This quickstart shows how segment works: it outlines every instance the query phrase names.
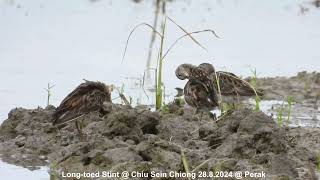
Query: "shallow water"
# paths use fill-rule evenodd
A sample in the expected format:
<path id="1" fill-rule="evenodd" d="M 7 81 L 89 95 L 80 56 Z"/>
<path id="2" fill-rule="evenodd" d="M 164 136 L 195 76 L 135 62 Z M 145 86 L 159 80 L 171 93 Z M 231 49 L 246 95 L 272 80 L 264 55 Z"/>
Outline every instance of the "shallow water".
<path id="1" fill-rule="evenodd" d="M 55 85 L 52 91 L 51 103 L 57 105 L 65 95 L 80 83 L 83 79 L 98 80 L 120 86 L 122 82 L 127 82 L 126 77 L 132 77 L 141 78 L 145 68 L 147 52 L 150 36 L 149 31 L 142 28 L 135 32 L 130 41 L 125 61 L 121 65 L 121 59 L 127 37 L 131 29 L 136 25 L 142 22 L 153 23 L 153 4 L 148 0 L 138 4 L 127 1 L 101 0 L 94 3 L 87 0 L 54 1 L 32 0 L 28 1 L 16 0 L 1 1 L 0 8 L 0 78 L 1 82 L 0 91 L 0 120 L 5 119 L 9 110 L 17 106 L 32 108 L 46 105 L 46 93 L 44 89 L 48 82 Z M 169 94 L 175 86 L 181 86 L 185 83 L 176 79 L 173 71 L 179 63 L 187 62 L 197 64 L 206 61 L 212 62 L 218 69 L 229 70 L 244 76 L 251 75 L 250 68 L 257 68 L 258 76 L 292 75 L 302 70 L 320 70 L 320 65 L 318 49 L 320 42 L 320 11 L 312 8 L 306 1 L 298 1 L 286 0 L 282 1 L 272 0 L 263 2 L 251 0 L 214 1 L 208 0 L 199 0 L 195 1 L 179 1 L 168 4 L 168 14 L 189 31 L 212 28 L 218 33 L 221 38 L 217 39 L 207 34 L 197 35 L 198 40 L 208 49 L 207 53 L 187 39 L 181 41 L 167 57 L 164 69 L 164 81 Z M 179 29 L 172 24 L 168 24 L 167 44 L 173 42 L 175 38 L 183 34 Z M 301 15 L 299 7 L 300 3 L 310 8 L 308 13 Z M 129 93 L 130 87 L 126 85 L 125 91 Z"/>
<path id="2" fill-rule="evenodd" d="M 119 86 L 124 83 L 126 96 L 132 96 L 133 101 L 152 104 L 153 94 L 148 92 L 149 99 L 145 96 L 145 92 L 139 88 L 145 67 L 150 36 L 150 32 L 142 28 L 134 33 L 130 41 L 125 61 L 121 64 L 121 59 L 127 37 L 131 29 L 136 25 L 142 22 L 152 23 L 154 10 L 151 1 L 146 1 L 136 4 L 128 0 L 119 1 L 111 0 L 101 0 L 94 3 L 87 0 L 58 0 L 54 1 L 34 0 L 25 1 L 21 0 L 5 0 L 0 2 L 0 123 L 6 118 L 10 109 L 18 106 L 32 108 L 46 105 L 46 93 L 44 89 L 48 83 L 56 85 L 52 90 L 51 104 L 56 105 L 74 88 L 84 79 L 101 81 Z M 320 57 L 318 50 L 320 43 L 320 12 L 309 5 L 307 1 L 277 0 L 262 1 L 246 0 L 217 1 L 211 0 L 188 0 L 168 3 L 168 14 L 189 31 L 213 28 L 221 38 L 217 39 L 207 34 L 197 35 L 198 40 L 208 49 L 207 53 L 187 39 L 181 41 L 167 57 L 164 69 L 164 80 L 168 97 L 174 93 L 174 88 L 185 83 L 176 79 L 173 70 L 180 64 L 186 62 L 196 64 L 207 61 L 214 64 L 216 69 L 229 70 L 239 75 L 246 76 L 251 75 L 250 68 L 256 68 L 259 76 L 289 76 L 303 70 L 313 71 L 320 69 Z M 23 172 L 16 173 L 13 166 L 0 163 L 1 168 L 0 176 L 12 175 L 12 179 L 18 179 L 22 175 L 25 179 Z M 172 24 L 168 24 L 167 39 L 167 46 L 183 33 Z M 303 16 L 299 8 L 301 4 L 311 9 Z M 41 173 L 37 171 L 32 179 L 42 179 Z M 6 175 L 6 170 L 14 172 Z"/>
<path id="3" fill-rule="evenodd" d="M 31 180 L 45 180 L 49 179 L 48 169 L 45 167 L 41 167 L 41 168 L 37 170 L 31 171 L 25 168 L 20 167 L 2 162 L 1 160 L 0 163 L 0 174 L 2 178 L 7 179 L 14 180 L 18 179 Z"/>
<path id="4" fill-rule="evenodd" d="M 313 104 L 304 103 L 302 104 L 298 103 L 294 103 L 291 110 L 291 114 L 288 118 L 288 104 L 289 103 L 281 101 L 275 100 L 268 101 L 264 100 L 260 102 L 260 108 L 263 112 L 272 117 L 278 124 L 277 116 L 278 118 L 278 112 L 282 106 L 283 118 L 283 124 L 284 126 L 297 127 L 320 127 L 320 112 L 318 109 L 314 109 Z M 255 105 L 255 101 L 251 98 L 248 102 L 253 105 Z"/>

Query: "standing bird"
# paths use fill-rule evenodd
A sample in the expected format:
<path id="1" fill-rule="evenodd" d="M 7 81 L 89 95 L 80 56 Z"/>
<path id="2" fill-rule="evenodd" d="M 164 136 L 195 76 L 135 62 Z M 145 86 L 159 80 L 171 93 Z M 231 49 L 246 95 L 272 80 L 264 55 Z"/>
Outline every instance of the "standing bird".
<path id="1" fill-rule="evenodd" d="M 212 78 L 210 78 L 210 73 L 207 72 L 207 69 L 201 67 L 197 67 L 190 64 L 182 64 L 176 69 L 175 73 L 178 79 L 182 80 L 189 79 L 187 83 L 184 88 L 184 96 L 186 103 L 195 108 L 196 108 L 196 113 L 201 112 L 201 116 L 200 119 L 201 119 L 203 112 L 209 112 L 211 115 L 210 111 L 214 109 L 214 108 L 218 106 L 218 101 L 215 87 L 214 82 Z"/>
<path id="2" fill-rule="evenodd" d="M 77 120 L 81 117 L 91 112 L 96 111 L 103 113 L 103 109 L 102 108 L 103 102 L 108 101 L 106 102 L 111 102 L 111 93 L 113 89 L 113 86 L 108 86 L 101 82 L 87 81 L 86 79 L 85 82 L 81 84 L 66 97 L 56 109 L 53 115 L 53 125 L 61 125 L 75 120 L 77 130 L 82 137 L 82 133 L 80 127 Z"/>
<path id="3" fill-rule="evenodd" d="M 199 109 L 203 109 L 211 111 L 218 106 L 217 92 L 220 92 L 222 96 L 251 96 L 258 95 L 262 95 L 262 91 L 258 90 L 255 91 L 249 83 L 241 79 L 234 74 L 229 72 L 219 71 L 216 72 L 214 68 L 211 64 L 207 63 L 203 63 L 198 66 L 196 66 L 189 64 L 183 64 L 178 67 L 175 72 L 178 79 L 182 80 L 189 79 L 188 83 L 186 84 L 184 89 L 185 99 L 188 104 L 193 107 L 197 108 L 197 113 Z M 219 87 L 218 84 L 218 79 L 219 81 Z"/>

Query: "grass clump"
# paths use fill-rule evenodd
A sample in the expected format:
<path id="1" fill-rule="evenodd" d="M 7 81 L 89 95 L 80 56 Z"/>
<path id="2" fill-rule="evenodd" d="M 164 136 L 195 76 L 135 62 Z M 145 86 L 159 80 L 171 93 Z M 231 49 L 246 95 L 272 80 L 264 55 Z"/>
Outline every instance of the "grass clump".
<path id="1" fill-rule="evenodd" d="M 283 125 L 283 119 L 284 105 L 284 100 L 281 105 L 277 110 L 277 122 L 279 127 L 282 127 Z"/>
<path id="2" fill-rule="evenodd" d="M 284 105 L 285 101 L 284 99 L 280 107 L 278 108 L 277 109 L 277 122 L 280 128 L 281 127 L 282 127 L 285 120 L 284 114 L 285 110 L 288 110 L 287 111 L 286 126 L 288 126 L 289 125 L 292 111 L 292 106 L 294 102 L 294 98 L 293 96 L 289 96 L 286 98 L 286 102 L 288 105 L 287 104 L 287 109 L 285 107 Z"/>
<path id="3" fill-rule="evenodd" d="M 49 168 L 50 168 L 49 171 L 50 176 L 50 180 L 56 180 L 60 179 L 58 167 L 58 163 L 56 162 L 51 162 Z"/>
<path id="4" fill-rule="evenodd" d="M 165 58 L 168 54 L 179 41 L 186 37 L 188 37 L 196 44 L 203 49 L 206 50 L 192 35 L 193 34 L 203 33 L 206 32 L 210 32 L 216 37 L 218 37 L 214 31 L 210 29 L 203 30 L 197 31 L 189 32 L 179 25 L 171 18 L 169 17 L 165 14 L 163 14 L 160 33 L 157 29 L 157 27 L 155 27 L 147 23 L 142 23 L 133 28 L 128 37 L 122 60 L 123 61 L 125 56 L 129 41 L 131 36 L 136 29 L 141 26 L 144 26 L 152 30 L 155 35 L 160 38 L 159 50 L 158 54 L 156 72 L 156 80 L 155 84 L 156 94 L 155 100 L 156 98 L 156 110 L 160 110 L 163 104 L 163 94 L 164 90 L 163 75 L 164 62 Z M 185 33 L 181 36 L 176 39 L 169 47 L 165 52 L 165 45 L 164 47 L 165 42 L 167 22 L 168 20 Z"/>
<path id="5" fill-rule="evenodd" d="M 160 111 L 165 114 L 168 114 L 170 112 L 169 105 L 167 104 L 165 104 L 161 107 Z"/>
<path id="6" fill-rule="evenodd" d="M 147 23 L 142 23 L 134 27 L 130 33 L 127 40 L 125 49 L 122 60 L 123 61 L 125 56 L 128 45 L 129 40 L 134 31 L 139 27 L 143 26 L 147 27 L 152 30 L 152 35 L 147 62 L 147 69 L 154 69 L 150 68 L 151 60 L 152 48 L 155 41 L 156 37 L 160 38 L 159 50 L 158 54 L 156 71 L 155 90 L 156 110 L 160 110 L 163 104 L 163 97 L 164 99 L 163 91 L 164 85 L 162 77 L 163 77 L 163 67 L 165 58 L 172 49 L 179 41 L 185 37 L 189 37 L 195 43 L 202 48 L 206 50 L 191 34 L 196 34 L 206 32 L 210 32 L 216 37 L 218 37 L 214 31 L 210 29 L 203 30 L 191 32 L 186 31 L 183 27 L 179 25 L 172 19 L 166 15 L 166 0 L 157 0 L 157 8 L 155 14 L 155 18 L 153 26 Z M 166 32 L 167 20 L 171 22 L 184 32 L 185 34 L 176 39 L 166 51 L 165 50 L 164 42 L 165 43 Z M 159 17 L 160 7 L 162 7 L 162 16 L 161 29 L 159 32 L 157 29 L 158 15 Z"/>

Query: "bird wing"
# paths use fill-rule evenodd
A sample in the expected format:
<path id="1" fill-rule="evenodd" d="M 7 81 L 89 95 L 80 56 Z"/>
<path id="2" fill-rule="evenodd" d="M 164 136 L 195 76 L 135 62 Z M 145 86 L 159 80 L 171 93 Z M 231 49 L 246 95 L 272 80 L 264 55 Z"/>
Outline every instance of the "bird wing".
<path id="1" fill-rule="evenodd" d="M 75 89 L 64 98 L 61 103 L 60 106 L 64 104 L 69 104 L 73 102 L 75 98 L 79 98 L 78 97 L 83 95 L 93 90 L 93 89 L 102 88 L 98 86 L 100 86 L 103 84 L 99 82 L 89 81 L 86 80 L 86 82 L 82 83 Z"/>
<path id="2" fill-rule="evenodd" d="M 218 80 L 219 78 L 219 83 L 221 94 L 225 96 L 231 95 L 242 96 L 255 96 L 256 94 L 251 85 L 247 81 L 243 80 L 234 74 L 229 72 L 219 71 L 215 73 L 217 73 Z M 263 94 L 261 90 L 256 90 L 257 94 L 260 96 Z M 217 82 L 216 79 L 215 74 L 212 74 L 213 77 L 214 75 L 215 82 Z"/>
<path id="3" fill-rule="evenodd" d="M 90 81 L 86 81 L 86 82 L 81 84 L 74 90 L 69 94 L 67 96 L 56 109 L 56 110 L 53 116 L 54 120 L 53 124 L 58 124 L 62 122 L 68 121 L 72 119 L 76 118 L 86 112 L 86 109 L 92 97 L 91 94 L 96 91 L 102 92 L 98 89 L 100 89 L 99 84 L 97 84 L 97 82 Z"/>
<path id="4" fill-rule="evenodd" d="M 190 76 L 190 81 L 196 82 L 202 84 L 206 88 L 207 92 L 214 91 L 215 87 L 214 81 L 213 80 L 209 73 L 204 68 L 200 67 L 196 67 L 192 69 Z"/>
<path id="5" fill-rule="evenodd" d="M 194 107 L 199 108 L 207 107 L 209 108 L 214 107 L 218 105 L 216 96 L 215 91 L 208 91 L 204 84 L 198 82 L 192 81 L 188 81 L 184 89 L 185 99 L 188 104 Z"/>

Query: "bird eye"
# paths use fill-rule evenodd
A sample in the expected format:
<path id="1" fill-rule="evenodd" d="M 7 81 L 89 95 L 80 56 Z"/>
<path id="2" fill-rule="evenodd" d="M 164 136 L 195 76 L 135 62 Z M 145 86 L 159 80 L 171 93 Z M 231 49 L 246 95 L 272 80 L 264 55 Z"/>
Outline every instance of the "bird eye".
<path id="1" fill-rule="evenodd" d="M 184 75 L 180 74 L 178 75 L 179 79 L 184 80 L 185 79 Z"/>

